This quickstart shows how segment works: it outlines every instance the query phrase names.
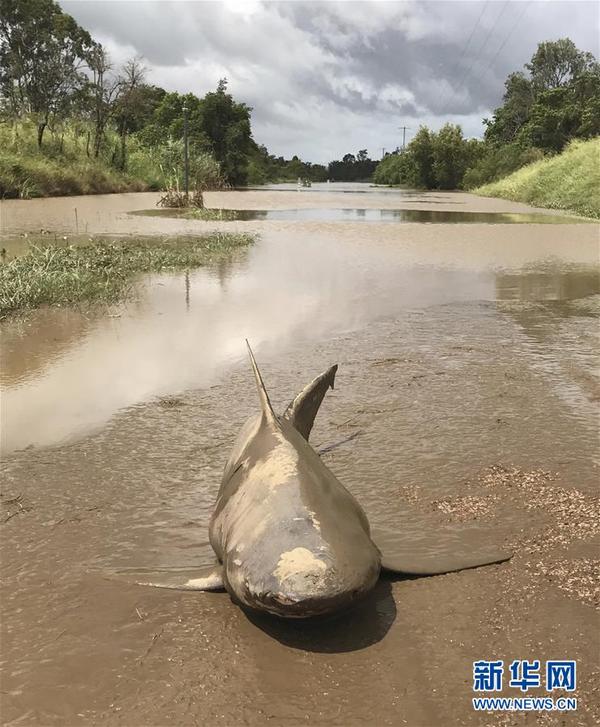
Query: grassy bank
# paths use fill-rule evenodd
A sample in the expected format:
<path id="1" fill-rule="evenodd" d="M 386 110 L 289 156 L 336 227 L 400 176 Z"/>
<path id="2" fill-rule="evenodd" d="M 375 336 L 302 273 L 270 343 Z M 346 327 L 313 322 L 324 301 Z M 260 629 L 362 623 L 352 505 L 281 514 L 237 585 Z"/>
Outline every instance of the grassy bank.
<path id="1" fill-rule="evenodd" d="M 72 305 L 86 302 L 109 303 L 122 299 L 129 291 L 137 276 L 144 273 L 190 269 L 227 257 L 234 251 L 249 246 L 255 240 L 251 235 L 212 233 L 201 237 L 181 238 L 173 242 L 153 239 L 110 242 L 100 240 L 81 247 L 50 245 L 34 247 L 25 255 L 0 263 L 0 318 L 12 313 L 47 305 Z"/>
<path id="2" fill-rule="evenodd" d="M 125 173 L 116 167 L 114 159 L 119 143 L 117 136 L 112 132 L 107 135 L 106 143 L 96 158 L 93 152 L 93 139 L 87 128 L 69 124 L 46 131 L 42 148 L 38 148 L 35 125 L 31 121 L 24 120 L 17 123 L 0 123 L 0 198 L 25 198 L 134 191 L 141 191 L 156 187 L 159 180 L 158 166 L 146 150 L 142 149 L 134 140 L 129 143 L 128 169 Z"/>
<path id="3" fill-rule="evenodd" d="M 28 155 L 0 152 L 0 198 L 25 198 L 121 192 L 143 191 L 149 188 L 148 184 L 141 180 L 115 171 L 100 160 L 81 160 L 62 157 L 49 158 L 39 153 Z"/>
<path id="4" fill-rule="evenodd" d="M 600 219 L 600 137 L 585 141 L 574 141 L 559 155 L 533 163 L 498 181 L 475 189 L 474 192 L 483 196 L 498 197 L 542 207 L 571 211 L 580 215 Z"/>
<path id="5" fill-rule="evenodd" d="M 144 144 L 134 135 L 127 137 L 125 148 L 125 170 L 123 164 L 121 140 L 113 130 L 108 129 L 96 156 L 94 149 L 94 137 L 89 125 L 68 122 L 46 131 L 42 147 L 38 148 L 35 124 L 24 119 L 17 122 L 0 121 L 0 198 L 21 198 L 143 191 L 148 190 L 163 190 L 175 185 L 182 170 L 183 143 L 166 141 L 150 146 Z M 189 160 L 192 186 L 199 181 L 204 189 L 220 188 L 223 181 L 219 165 L 208 153 L 198 153 Z"/>

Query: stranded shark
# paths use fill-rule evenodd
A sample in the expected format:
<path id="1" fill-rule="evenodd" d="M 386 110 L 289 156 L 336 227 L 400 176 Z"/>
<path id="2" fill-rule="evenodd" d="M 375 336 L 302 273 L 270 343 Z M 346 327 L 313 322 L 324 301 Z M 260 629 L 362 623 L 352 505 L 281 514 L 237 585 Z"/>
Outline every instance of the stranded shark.
<path id="1" fill-rule="evenodd" d="M 209 528 L 209 540 L 218 560 L 214 566 L 199 571 L 189 581 L 146 584 L 188 590 L 227 590 L 234 601 L 244 607 L 285 617 L 302 618 L 332 613 L 349 607 L 368 593 L 375 585 L 382 569 L 409 575 L 433 575 L 501 562 L 510 558 L 510 554 L 492 547 L 476 552 L 459 534 L 440 528 L 432 532 L 387 532 L 371 530 L 367 516 L 355 498 L 340 482 L 309 443 L 309 436 L 317 413 L 328 388 L 333 388 L 337 365 L 333 366 L 312 381 L 293 400 L 281 416 L 275 414 L 251 348 L 247 343 L 260 401 L 260 413 L 250 418 L 241 429 L 226 465 Z"/>

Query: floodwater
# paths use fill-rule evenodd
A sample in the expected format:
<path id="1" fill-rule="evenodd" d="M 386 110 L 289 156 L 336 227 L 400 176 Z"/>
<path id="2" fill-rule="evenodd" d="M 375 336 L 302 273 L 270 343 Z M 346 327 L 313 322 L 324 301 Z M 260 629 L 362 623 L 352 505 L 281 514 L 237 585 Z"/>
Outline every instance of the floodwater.
<path id="1" fill-rule="evenodd" d="M 592 690 L 598 616 L 586 598 L 539 574 L 538 565 L 567 563 L 573 571 L 599 556 L 581 515 L 597 495 L 600 285 L 597 224 L 426 224 L 267 218 L 214 223 L 129 214 L 153 207 L 158 196 L 142 194 L 0 203 L 2 246 L 17 255 L 38 235 L 78 240 L 83 234 L 178 235 L 213 229 L 257 232 L 257 244 L 229 261 L 190 272 L 145 278 L 132 301 L 96 311 L 48 309 L 2 322 L 3 573 L 2 718 L 6 724 L 247 724 L 388 725 L 483 724 L 471 708 L 472 661 L 482 658 L 578 658 L 581 706 L 572 724 L 595 724 L 600 706 Z M 521 545 L 509 564 L 433 578 L 380 582 L 372 597 L 354 613 L 325 624 L 299 626 L 248 617 L 224 595 L 161 591 L 135 586 L 118 573 L 125 568 L 188 569 L 211 560 L 206 531 L 221 472 L 237 429 L 259 404 L 244 350 L 244 337 L 251 341 L 272 399 L 279 411 L 316 374 L 338 362 L 336 390 L 328 393 L 311 438 L 315 445 L 334 445 L 323 458 L 364 507 L 372 522 L 395 529 L 471 520 L 483 535 L 515 545 L 551 526 L 563 539 L 544 536 L 542 546 Z M 256 190 L 207 194 L 207 206 L 232 209 L 324 210 L 355 209 L 473 214 L 553 215 L 516 204 L 458 193 L 420 193 L 329 185 L 328 190 Z M 536 496 L 578 503 L 554 523 L 551 510 L 521 496 L 542 477 Z M 484 473 L 506 471 L 513 467 L 522 477 L 498 476 L 491 491 Z"/>
<path id="2" fill-rule="evenodd" d="M 235 210 L 225 209 L 214 210 L 216 214 L 233 213 L 234 218 L 242 221 L 265 220 L 318 221 L 326 222 L 333 221 L 353 221 L 407 223 L 475 223 L 498 224 L 526 224 L 530 223 L 549 224 L 563 224 L 586 223 L 584 219 L 574 217 L 544 214 L 481 212 L 400 209 L 340 208 L 296 208 L 291 209 L 250 210 L 246 209 Z M 180 217 L 186 215 L 171 209 L 155 209 L 139 211 L 135 213 L 149 216 Z"/>

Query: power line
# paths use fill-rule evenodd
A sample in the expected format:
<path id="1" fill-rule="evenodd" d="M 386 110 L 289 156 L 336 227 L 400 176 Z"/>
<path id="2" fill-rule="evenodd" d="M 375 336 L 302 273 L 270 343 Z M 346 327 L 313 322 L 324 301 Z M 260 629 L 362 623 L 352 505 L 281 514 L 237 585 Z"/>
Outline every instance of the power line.
<path id="1" fill-rule="evenodd" d="M 484 4 L 481 12 L 473 28 L 461 55 L 455 67 L 455 71 L 457 71 L 464 57 L 477 28 L 484 14 L 488 4 L 489 0 L 487 0 Z"/>
<path id="2" fill-rule="evenodd" d="M 480 13 L 473 27 L 459 59 L 455 65 L 451 77 L 455 75 L 458 71 L 461 63 L 465 55 L 479 25 L 488 5 L 489 0 L 486 0 Z M 443 107 L 448 98 L 449 93 L 446 89 L 441 106 Z"/>
<path id="3" fill-rule="evenodd" d="M 509 0 L 505 0 L 500 12 L 496 18 L 484 40 L 479 52 L 481 52 L 485 48 L 490 37 L 492 33 L 495 29 L 498 22 L 504 13 L 509 4 Z"/>
<path id="4" fill-rule="evenodd" d="M 480 61 L 480 57 L 481 51 L 485 48 L 486 44 L 492 33 L 495 29 L 498 22 L 505 10 L 509 3 L 509 0 L 505 0 L 502 8 L 489 30 L 484 40 L 484 41 L 476 55 L 475 59 L 471 65 L 466 73 L 462 76 L 461 80 L 458 85 L 462 86 L 464 82 L 470 75 L 476 64 Z"/>
<path id="5" fill-rule="evenodd" d="M 526 12 L 531 4 L 531 0 L 523 4 L 523 9 L 518 17 L 516 21 L 509 31 L 509 32 L 500 46 L 497 50 L 489 64 L 477 80 L 481 80 L 487 71 L 491 69 L 503 49 L 514 31 L 518 26 L 522 20 Z"/>

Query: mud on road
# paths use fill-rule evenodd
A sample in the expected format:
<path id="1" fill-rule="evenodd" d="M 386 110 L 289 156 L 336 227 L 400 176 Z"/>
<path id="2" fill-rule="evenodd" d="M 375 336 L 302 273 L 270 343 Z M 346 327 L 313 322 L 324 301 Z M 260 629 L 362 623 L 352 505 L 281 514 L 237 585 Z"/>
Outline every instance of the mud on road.
<path id="1" fill-rule="evenodd" d="M 211 725 L 360 725 L 597 724 L 600 719 L 598 685 L 598 568 L 600 508 L 598 501 L 598 300 L 597 227 L 593 225 L 455 225 L 235 222 L 260 231 L 261 241 L 242 259 L 210 269 L 144 280 L 134 301 L 91 315 L 73 311 L 47 311 L 2 323 L 3 446 L 2 479 L 2 720 L 4 724 Z M 281 409 L 304 383 L 332 363 L 340 364 L 335 390 L 327 395 L 311 438 L 318 446 L 349 439 L 324 455 L 327 463 L 362 504 L 373 523 L 417 530 L 420 523 L 476 523 L 516 549 L 509 563 L 432 578 L 382 578 L 371 597 L 351 613 L 320 624 L 283 623 L 245 614 L 225 594 L 166 592 L 133 585 L 120 571 L 129 568 L 189 568 L 211 559 L 206 530 L 224 462 L 238 428 L 257 407 L 256 396 L 242 338 L 251 338 L 276 409 Z M 479 715 L 471 707 L 473 660 L 575 658 L 578 664 L 577 712 L 559 715 Z M 468 212 L 501 202 L 454 197 Z M 367 204 L 385 206 L 382 195 Z"/>

